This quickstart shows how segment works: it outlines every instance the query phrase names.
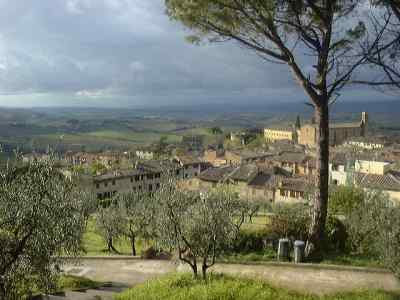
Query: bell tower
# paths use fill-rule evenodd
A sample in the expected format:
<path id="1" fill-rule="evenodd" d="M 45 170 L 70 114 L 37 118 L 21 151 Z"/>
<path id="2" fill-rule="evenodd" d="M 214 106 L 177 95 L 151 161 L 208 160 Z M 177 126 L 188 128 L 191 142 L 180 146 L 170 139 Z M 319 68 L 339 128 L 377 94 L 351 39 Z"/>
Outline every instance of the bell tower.
<path id="1" fill-rule="evenodd" d="M 367 134 L 368 122 L 369 121 L 368 118 L 368 113 L 366 112 L 362 112 L 361 119 L 361 134 L 364 138 Z"/>

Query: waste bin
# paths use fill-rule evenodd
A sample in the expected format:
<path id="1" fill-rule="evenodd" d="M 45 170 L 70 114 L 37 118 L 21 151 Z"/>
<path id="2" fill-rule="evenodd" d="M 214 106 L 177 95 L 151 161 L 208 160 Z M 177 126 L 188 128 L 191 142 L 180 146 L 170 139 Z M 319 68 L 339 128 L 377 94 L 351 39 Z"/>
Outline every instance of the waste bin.
<path id="1" fill-rule="evenodd" d="M 294 262 L 296 263 L 300 263 L 304 261 L 304 260 L 305 242 L 303 241 L 298 240 L 294 242 Z"/>
<path id="2" fill-rule="evenodd" d="M 289 239 L 285 238 L 279 240 L 278 249 L 278 261 L 288 261 L 289 259 Z"/>

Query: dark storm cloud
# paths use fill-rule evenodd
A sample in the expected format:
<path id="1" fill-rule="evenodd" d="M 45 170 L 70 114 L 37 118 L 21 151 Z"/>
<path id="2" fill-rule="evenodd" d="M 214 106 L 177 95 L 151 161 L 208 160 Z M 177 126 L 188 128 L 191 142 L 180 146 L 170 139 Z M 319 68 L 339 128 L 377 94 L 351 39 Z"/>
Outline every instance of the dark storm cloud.
<path id="1" fill-rule="evenodd" d="M 194 46 L 183 41 L 186 33 L 179 25 L 170 21 L 164 13 L 163 0 L 0 0 L 0 95 L 0 105 L 38 105 L 65 104 L 84 105 L 94 103 L 105 105 L 110 98 L 114 105 L 141 104 L 165 104 L 170 102 L 187 103 L 220 99 L 233 102 L 245 99 L 286 99 L 298 97 L 299 90 L 284 66 L 267 64 L 254 55 L 234 44 Z"/>

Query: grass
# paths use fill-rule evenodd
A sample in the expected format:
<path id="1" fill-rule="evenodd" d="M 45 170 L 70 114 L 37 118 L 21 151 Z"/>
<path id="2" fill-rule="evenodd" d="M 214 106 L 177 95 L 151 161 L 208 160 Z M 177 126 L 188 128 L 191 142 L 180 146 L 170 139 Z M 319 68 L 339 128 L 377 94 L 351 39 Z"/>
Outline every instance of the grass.
<path id="1" fill-rule="evenodd" d="M 57 289 L 63 291 L 72 290 L 93 289 L 100 287 L 102 283 L 91 280 L 87 278 L 83 277 L 68 275 L 64 275 L 60 277 L 57 287 Z"/>
<path id="2" fill-rule="evenodd" d="M 85 254 L 88 256 L 116 255 L 107 251 L 105 242 L 101 235 L 96 231 L 95 220 L 93 217 L 89 219 L 86 230 L 83 237 L 83 246 L 86 252 Z M 114 244 L 115 248 L 119 251 L 121 255 L 131 255 L 131 248 L 130 244 L 128 240 L 123 238 L 115 241 Z M 143 244 L 141 240 L 137 240 L 136 245 L 137 254 L 140 254 L 143 248 Z"/>
<path id="3" fill-rule="evenodd" d="M 177 274 L 157 280 L 153 280 L 135 287 L 120 294 L 115 297 L 116 300 L 197 300 L 205 299 L 210 300 L 255 300 L 253 299 L 262 300 L 394 300 L 399 299 L 400 295 L 379 291 L 363 291 L 351 293 L 346 293 L 322 297 L 297 293 L 281 288 L 274 287 L 265 282 L 259 280 L 243 279 L 219 275 L 210 275 L 207 282 L 193 279 L 190 274 L 178 275 Z"/>

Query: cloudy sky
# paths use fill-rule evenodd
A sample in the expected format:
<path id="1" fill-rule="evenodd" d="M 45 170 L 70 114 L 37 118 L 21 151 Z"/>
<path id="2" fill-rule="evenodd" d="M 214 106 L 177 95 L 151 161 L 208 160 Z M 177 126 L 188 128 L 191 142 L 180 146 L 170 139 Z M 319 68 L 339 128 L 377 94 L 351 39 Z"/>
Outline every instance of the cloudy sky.
<path id="1" fill-rule="evenodd" d="M 292 80 L 285 66 L 267 64 L 251 53 L 232 44 L 226 44 L 194 46 L 187 43 L 184 38 L 188 33 L 180 26 L 170 21 L 164 13 L 163 0 L 0 0 L 0 106 L 48 106 L 52 105 L 73 106 L 111 106 L 115 107 L 223 102 L 222 103 L 294 101 L 300 98 L 304 100 L 303 93 Z M 373 92 L 350 91 L 345 98 L 373 100 L 383 96 Z"/>

